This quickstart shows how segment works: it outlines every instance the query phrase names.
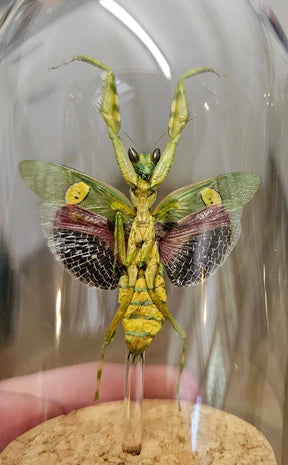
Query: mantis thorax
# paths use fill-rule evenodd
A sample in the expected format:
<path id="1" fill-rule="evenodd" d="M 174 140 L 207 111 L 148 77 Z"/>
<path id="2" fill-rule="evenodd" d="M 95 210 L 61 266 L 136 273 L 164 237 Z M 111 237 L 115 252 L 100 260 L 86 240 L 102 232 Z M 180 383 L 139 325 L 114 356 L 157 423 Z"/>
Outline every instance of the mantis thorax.
<path id="1" fill-rule="evenodd" d="M 149 211 L 149 210 L 154 202 L 155 202 L 157 194 L 155 190 L 150 187 L 149 183 L 145 182 L 141 179 L 139 183 L 140 185 L 133 189 L 130 189 L 130 197 L 134 206 L 136 207 L 137 211 Z"/>

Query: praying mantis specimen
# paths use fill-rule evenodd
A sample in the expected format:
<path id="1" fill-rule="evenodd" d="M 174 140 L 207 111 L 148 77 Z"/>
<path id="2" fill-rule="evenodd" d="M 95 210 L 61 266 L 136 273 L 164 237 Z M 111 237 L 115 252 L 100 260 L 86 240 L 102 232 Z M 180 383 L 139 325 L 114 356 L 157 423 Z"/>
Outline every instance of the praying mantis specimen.
<path id="1" fill-rule="evenodd" d="M 99 111 L 106 124 L 120 170 L 130 189 L 130 199 L 110 185 L 71 168 L 53 163 L 31 160 L 20 162 L 20 172 L 25 183 L 43 200 L 40 206 L 50 247 L 55 255 L 73 275 L 86 284 L 104 289 L 114 289 L 119 287 L 119 306 L 104 338 L 97 376 L 98 386 L 94 399 L 98 400 L 105 348 L 114 338 L 118 324 L 122 322 L 130 357 L 134 360 L 148 348 L 156 334 L 160 331 L 165 320 L 169 321 L 176 332 L 184 340 L 176 391 L 178 399 L 181 376 L 183 371 L 187 342 L 186 334 L 169 310 L 163 275 L 165 267 L 169 279 L 175 286 L 187 286 L 202 282 L 215 273 L 224 262 L 238 241 L 240 234 L 240 220 L 243 206 L 253 197 L 259 186 L 259 178 L 256 174 L 239 172 L 222 175 L 180 188 L 163 199 L 151 214 L 150 209 L 156 198 L 156 191 L 167 175 L 172 165 L 175 151 L 183 130 L 189 120 L 187 99 L 185 89 L 185 80 L 197 74 L 216 71 L 207 67 L 196 68 L 185 73 L 179 78 L 172 103 L 168 127 L 169 140 L 163 153 L 157 148 L 151 153 L 139 153 L 133 148 L 126 150 L 119 135 L 121 120 L 115 77 L 112 69 L 94 58 L 78 55 L 68 61 L 82 61 L 93 65 L 105 71 L 105 82 Z"/>

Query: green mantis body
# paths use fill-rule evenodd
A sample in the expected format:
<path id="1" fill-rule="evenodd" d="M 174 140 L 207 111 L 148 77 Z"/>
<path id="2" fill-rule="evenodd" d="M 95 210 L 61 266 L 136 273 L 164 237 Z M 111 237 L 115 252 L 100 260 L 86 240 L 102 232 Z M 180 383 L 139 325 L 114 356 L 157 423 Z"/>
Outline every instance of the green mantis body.
<path id="1" fill-rule="evenodd" d="M 183 371 L 187 340 L 185 332 L 170 312 L 168 307 L 163 272 L 165 267 L 172 283 L 181 286 L 196 284 L 211 276 L 223 263 L 237 242 L 240 234 L 240 219 L 243 205 L 251 199 L 259 185 L 259 176 L 249 173 L 234 173 L 223 175 L 181 188 L 169 195 L 151 212 L 151 207 L 156 198 L 156 191 L 167 175 L 173 162 L 176 147 L 189 118 L 184 80 L 201 73 L 216 71 L 205 67 L 190 70 L 179 78 L 172 103 L 168 127 L 169 141 L 162 154 L 157 147 L 152 153 L 138 153 L 131 147 L 127 152 L 119 135 L 121 121 L 119 104 L 114 73 L 110 68 L 94 58 L 80 55 L 69 60 L 89 63 L 105 71 L 105 83 L 99 111 L 106 124 L 120 170 L 130 189 L 130 201 L 120 192 L 111 186 L 70 168 L 51 163 L 32 161 L 25 161 L 20 164 L 20 172 L 27 185 L 42 199 L 44 216 L 49 218 L 48 234 L 50 246 L 55 254 L 73 274 L 87 284 L 108 289 L 119 286 L 119 306 L 104 338 L 97 378 L 99 386 L 94 397 L 98 398 L 105 348 L 114 338 L 118 324 L 122 322 L 125 332 L 125 341 L 133 360 L 147 349 L 165 321 L 169 321 L 183 341 L 182 357 L 176 391 L 178 396 L 181 376 Z"/>

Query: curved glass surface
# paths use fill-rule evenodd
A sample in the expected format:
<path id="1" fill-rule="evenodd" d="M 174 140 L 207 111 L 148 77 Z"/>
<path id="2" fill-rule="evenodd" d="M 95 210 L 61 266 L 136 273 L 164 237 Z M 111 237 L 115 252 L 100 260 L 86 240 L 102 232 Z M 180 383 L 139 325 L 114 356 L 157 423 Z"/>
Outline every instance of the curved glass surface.
<path id="1" fill-rule="evenodd" d="M 27 159 L 51 161 L 72 167 L 109 183 L 128 194 L 128 189 L 118 168 L 106 127 L 98 111 L 103 85 L 101 71 L 84 63 L 75 63 L 52 70 L 78 53 L 92 56 L 111 66 L 117 78 L 122 120 L 121 135 L 126 148 L 132 146 L 141 151 L 152 151 L 156 146 L 163 150 L 169 139 L 167 132 L 169 112 L 178 76 L 194 67 L 209 66 L 219 71 L 221 78 L 209 73 L 186 80 L 190 120 L 183 132 L 170 173 L 159 190 L 158 200 L 176 188 L 223 173 L 245 171 L 257 173 L 261 179 L 260 189 L 243 211 L 242 232 L 238 245 L 218 272 L 202 285 L 185 288 L 173 287 L 166 278 L 169 308 L 187 333 L 188 343 L 185 367 L 198 385 L 198 400 L 235 414 L 256 426 L 269 440 L 280 464 L 288 463 L 288 450 L 284 439 L 288 429 L 287 384 L 287 293 L 287 201 L 288 189 L 287 134 L 286 123 L 288 116 L 287 39 L 268 9 L 261 9 L 258 3 L 238 0 L 143 1 L 85 0 L 28 0 L 14 2 L 2 19 L 0 33 L 0 95 L 2 118 L 0 129 L 0 249 L 1 257 L 0 280 L 0 375 L 2 379 L 98 360 L 103 338 L 117 308 L 117 291 L 107 291 L 86 287 L 66 272 L 50 251 L 42 231 L 37 210 L 38 199 L 24 184 L 18 172 L 18 162 Z M 166 364 L 179 366 L 182 343 L 167 322 L 146 353 L 146 364 Z M 106 350 L 105 362 L 122 363 L 125 357 L 123 333 L 119 326 L 116 339 Z M 43 385 L 40 375 L 38 388 L 40 396 Z"/>

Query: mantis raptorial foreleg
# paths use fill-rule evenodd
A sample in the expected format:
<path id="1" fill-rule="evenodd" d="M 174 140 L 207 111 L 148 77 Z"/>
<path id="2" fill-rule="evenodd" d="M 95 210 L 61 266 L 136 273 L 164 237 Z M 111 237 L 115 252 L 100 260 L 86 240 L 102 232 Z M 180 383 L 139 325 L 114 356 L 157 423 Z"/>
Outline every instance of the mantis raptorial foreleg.
<path id="1" fill-rule="evenodd" d="M 116 158 L 120 169 L 125 180 L 131 187 L 137 185 L 137 176 L 123 144 L 121 138 L 118 134 L 121 126 L 121 118 L 119 101 L 115 79 L 115 76 L 111 68 L 100 61 L 91 57 L 83 55 L 76 55 L 67 62 L 70 63 L 76 61 L 82 61 L 97 67 L 105 71 L 106 72 L 104 78 L 105 82 L 99 111 L 107 126 L 109 136 L 112 141 Z"/>
<path id="2" fill-rule="evenodd" d="M 151 187 L 158 187 L 164 180 L 167 176 L 172 164 L 176 147 L 180 139 L 181 133 L 189 120 L 189 115 L 188 106 L 185 88 L 185 79 L 187 79 L 198 74 L 209 72 L 213 72 L 219 76 L 219 74 L 211 68 L 207 67 L 199 67 L 191 70 L 185 73 L 179 78 L 175 89 L 174 96 L 171 106 L 170 115 L 168 125 L 168 132 L 170 139 L 151 177 L 150 183 Z"/>
<path id="3" fill-rule="evenodd" d="M 70 59 L 67 63 L 70 63 L 76 61 L 82 61 L 97 67 L 105 71 L 105 85 L 103 90 L 101 104 L 99 110 L 106 124 L 115 136 L 119 132 L 121 125 L 121 120 L 119 102 L 114 73 L 111 68 L 100 61 L 94 58 L 88 56 L 82 55 L 76 55 Z"/>

